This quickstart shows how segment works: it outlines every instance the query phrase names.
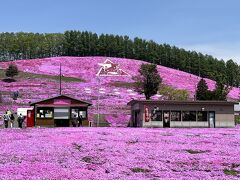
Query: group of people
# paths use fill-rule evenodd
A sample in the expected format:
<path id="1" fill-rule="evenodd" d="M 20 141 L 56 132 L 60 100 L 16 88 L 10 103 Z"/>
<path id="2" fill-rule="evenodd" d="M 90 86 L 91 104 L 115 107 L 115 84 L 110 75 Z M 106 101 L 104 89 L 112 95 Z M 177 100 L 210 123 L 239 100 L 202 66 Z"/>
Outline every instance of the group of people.
<path id="1" fill-rule="evenodd" d="M 9 110 L 8 109 L 2 117 L 4 122 L 4 127 L 7 128 L 8 128 L 9 123 L 10 123 L 10 127 L 12 128 L 14 127 L 14 123 L 15 119 L 14 113 L 13 113 Z M 18 127 L 21 128 L 22 128 L 22 125 L 24 121 L 25 117 L 20 113 L 17 117 Z"/>
<path id="2" fill-rule="evenodd" d="M 74 114 L 72 119 L 71 120 L 72 126 L 74 127 L 78 127 L 82 126 L 82 121 L 83 119 L 81 115 L 78 116 L 78 118 L 76 114 Z"/>

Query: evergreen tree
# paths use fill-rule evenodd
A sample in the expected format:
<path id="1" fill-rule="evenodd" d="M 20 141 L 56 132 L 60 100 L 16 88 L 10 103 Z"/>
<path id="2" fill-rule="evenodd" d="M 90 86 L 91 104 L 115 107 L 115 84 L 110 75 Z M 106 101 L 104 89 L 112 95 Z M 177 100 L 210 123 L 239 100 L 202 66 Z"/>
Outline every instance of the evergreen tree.
<path id="1" fill-rule="evenodd" d="M 239 86 L 239 73 L 238 69 L 239 69 L 238 65 L 234 62 L 232 61 L 234 60 L 228 60 L 226 63 L 226 70 L 227 80 L 227 84 L 233 86 Z"/>
<path id="2" fill-rule="evenodd" d="M 149 100 L 151 96 L 157 94 L 159 87 L 160 84 L 162 80 L 158 72 L 155 64 L 142 64 L 139 70 L 139 74 L 141 75 L 136 76 L 133 78 L 135 81 L 135 90 L 141 94 L 144 94 L 147 100 Z"/>
<path id="3" fill-rule="evenodd" d="M 196 93 L 196 100 L 209 100 L 208 86 L 205 80 L 202 78 L 198 83 Z"/>
<path id="4" fill-rule="evenodd" d="M 196 99 L 199 100 L 210 100 L 225 101 L 227 100 L 227 96 L 231 88 L 227 85 L 225 85 L 225 81 L 226 82 L 223 77 L 219 78 L 220 77 L 217 77 L 216 86 L 214 90 L 212 91 L 208 90 L 208 87 L 206 81 L 202 78 L 199 82 L 197 88 L 196 95 Z"/>
<path id="5" fill-rule="evenodd" d="M 8 68 L 6 70 L 5 74 L 7 77 L 11 77 L 12 78 L 17 75 L 18 75 L 18 69 L 16 65 L 14 64 L 10 64 Z"/>
<path id="6" fill-rule="evenodd" d="M 223 78 L 218 78 L 216 82 L 216 87 L 214 91 L 213 92 L 213 100 L 220 100 L 225 101 L 227 100 L 227 96 L 230 90 L 231 90 L 230 86 L 226 85 L 225 84 L 226 80 L 225 82 Z"/>

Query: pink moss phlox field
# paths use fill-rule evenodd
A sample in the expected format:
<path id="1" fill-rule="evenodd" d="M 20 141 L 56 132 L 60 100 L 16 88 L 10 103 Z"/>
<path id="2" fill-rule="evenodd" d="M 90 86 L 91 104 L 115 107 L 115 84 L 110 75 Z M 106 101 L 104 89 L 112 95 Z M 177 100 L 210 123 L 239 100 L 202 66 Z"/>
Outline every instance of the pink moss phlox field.
<path id="1" fill-rule="evenodd" d="M 18 66 L 21 71 L 42 74 L 55 75 L 59 75 L 59 64 L 62 63 L 62 72 L 64 76 L 80 78 L 84 79 L 94 87 L 96 84 L 96 74 L 100 68 L 99 63 L 103 63 L 108 57 L 55 57 L 53 58 L 48 58 L 32 60 L 22 60 L 14 61 Z M 163 79 L 163 83 L 170 85 L 179 89 L 186 89 L 190 92 L 193 93 L 199 80 L 199 77 L 185 72 L 173 69 L 158 65 L 158 69 Z M 126 59 L 124 58 L 110 58 L 114 63 L 118 63 L 122 69 L 126 71 L 131 75 L 136 75 L 141 64 L 144 63 L 143 61 Z M 106 77 L 101 79 L 102 83 L 107 82 L 116 81 L 123 81 L 132 82 L 132 79 L 127 77 Z M 230 98 L 238 98 L 238 94 L 236 94 L 239 90 L 234 88 L 230 94 Z M 206 79 L 210 90 L 214 89 L 215 85 L 214 81 Z M 10 62 L 1 63 L 2 68 L 6 68 Z"/>
<path id="2" fill-rule="evenodd" d="M 88 101 L 93 104 L 89 112 L 93 114 L 97 113 L 98 82 L 96 78 L 96 75 L 100 68 L 99 63 L 103 63 L 108 57 L 52 57 L 54 58 L 49 58 L 30 60 L 19 60 L 11 62 L 0 62 L 0 69 L 6 69 L 10 63 L 16 63 L 20 71 L 37 74 L 41 74 L 55 76 L 59 76 L 59 65 L 62 64 L 62 73 L 64 77 L 72 77 L 81 79 L 83 81 L 66 81 L 62 82 L 62 93 L 79 99 Z M 134 92 L 131 83 L 133 82 L 132 77 L 138 74 L 138 70 L 143 61 L 120 58 L 108 58 L 114 63 L 119 64 L 121 69 L 130 74 L 129 77 L 119 77 L 114 76 L 108 77 L 100 77 L 100 88 L 104 88 L 104 91 L 100 95 L 100 113 L 111 115 L 112 117 L 116 116 L 121 117 L 113 122 L 113 118 L 109 118 L 110 124 L 113 126 L 119 126 L 115 123 L 118 122 L 123 126 L 127 125 L 126 118 L 121 115 L 130 114 L 129 109 L 126 104 L 132 99 L 144 99 L 144 96 Z M 8 83 L 1 81 L 0 82 L 1 91 L 3 95 L 4 103 L 0 105 L 0 113 L 9 108 L 16 111 L 17 107 L 24 107 L 29 106 L 29 103 L 37 101 L 54 96 L 59 95 L 59 84 L 58 80 L 39 76 L 40 77 L 34 79 L 28 78 L 18 78 L 16 82 Z M 196 86 L 199 80 L 199 77 L 188 73 L 158 65 L 157 67 L 163 80 L 163 83 L 178 89 L 187 89 L 192 99 L 196 88 Z M 239 88 L 232 88 L 228 96 L 229 99 L 238 99 L 239 95 Z M 13 101 L 9 94 L 15 91 L 19 91 L 20 97 L 15 101 Z M 214 81 L 206 79 L 210 90 L 213 90 L 215 85 Z M 153 99 L 157 99 L 159 97 L 153 97 Z M 123 121 L 120 123 L 119 119 Z"/>
<path id="3" fill-rule="evenodd" d="M 39 129 L 35 128 L 21 129 L 0 129 L 1 138 L 0 145 L 1 149 L 0 154 L 0 179 L 130 179 L 192 179 L 239 179 L 240 175 L 226 175 L 223 170 L 233 170 L 240 173 L 240 126 L 235 128 L 207 129 L 183 129 L 172 129 L 118 128 L 53 128 Z"/>

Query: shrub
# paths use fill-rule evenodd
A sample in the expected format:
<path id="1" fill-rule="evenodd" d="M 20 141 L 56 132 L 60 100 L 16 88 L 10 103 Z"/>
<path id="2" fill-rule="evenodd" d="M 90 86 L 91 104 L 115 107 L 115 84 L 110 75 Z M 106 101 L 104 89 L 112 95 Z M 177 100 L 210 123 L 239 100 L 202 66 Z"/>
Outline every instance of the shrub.
<path id="1" fill-rule="evenodd" d="M 189 99 L 189 95 L 187 90 L 177 89 L 175 89 L 169 86 L 162 84 L 160 85 L 159 94 L 160 94 L 166 97 L 167 97 L 168 100 L 187 100 Z"/>
<path id="2" fill-rule="evenodd" d="M 92 163 L 93 161 L 93 157 L 87 156 L 85 157 L 83 157 L 82 160 L 83 161 L 87 163 Z"/>
<path id="3" fill-rule="evenodd" d="M 238 117 L 235 117 L 235 124 L 240 124 L 240 116 L 236 116 Z"/>
<path id="4" fill-rule="evenodd" d="M 232 169 L 228 169 L 226 168 L 222 171 L 224 171 L 224 174 L 228 175 L 237 176 L 239 173 L 239 171 Z"/>
<path id="5" fill-rule="evenodd" d="M 136 167 L 137 168 L 131 168 L 131 171 L 135 173 L 143 173 L 152 172 L 150 170 Z"/>
<path id="6" fill-rule="evenodd" d="M 14 64 L 10 64 L 8 68 L 6 70 L 5 74 L 7 77 L 11 77 L 12 78 L 17 75 L 18 75 L 18 69 L 16 65 Z"/>

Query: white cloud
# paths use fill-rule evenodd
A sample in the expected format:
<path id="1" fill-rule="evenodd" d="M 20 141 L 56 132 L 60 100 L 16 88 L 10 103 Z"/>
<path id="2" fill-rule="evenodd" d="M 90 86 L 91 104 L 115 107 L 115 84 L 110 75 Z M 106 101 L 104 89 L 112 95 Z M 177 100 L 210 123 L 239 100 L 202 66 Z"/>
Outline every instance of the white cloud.
<path id="1" fill-rule="evenodd" d="M 225 60 L 226 61 L 230 59 L 232 59 L 239 64 L 240 64 L 240 42 L 235 42 L 231 43 L 220 43 L 204 44 L 200 44 L 184 45 L 180 46 L 187 50 L 194 50 L 201 53 L 211 55 L 216 58 Z"/>

